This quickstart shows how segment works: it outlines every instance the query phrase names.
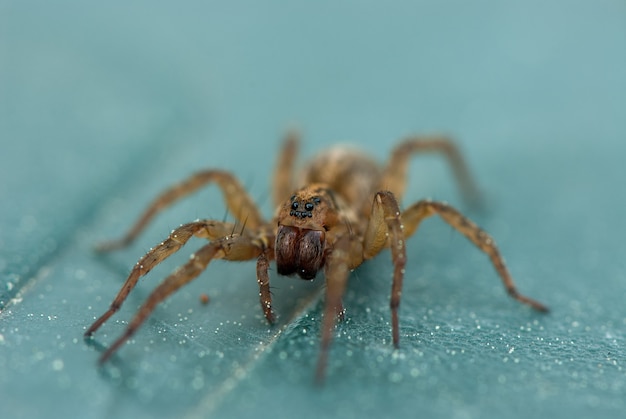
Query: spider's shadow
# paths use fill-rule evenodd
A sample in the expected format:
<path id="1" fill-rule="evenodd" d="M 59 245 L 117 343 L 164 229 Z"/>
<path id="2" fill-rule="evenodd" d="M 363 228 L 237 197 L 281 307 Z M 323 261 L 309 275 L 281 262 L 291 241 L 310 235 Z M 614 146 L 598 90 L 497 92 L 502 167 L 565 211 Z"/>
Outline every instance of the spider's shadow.
<path id="1" fill-rule="evenodd" d="M 98 371 L 101 376 L 107 380 L 115 384 L 121 384 L 125 378 L 134 374 L 134 371 L 116 354 L 112 354 L 110 358 L 104 363 L 98 363 Z M 95 349 L 96 352 L 100 354 L 104 353 L 109 348 L 92 336 L 85 336 L 83 340 L 88 347 Z"/>

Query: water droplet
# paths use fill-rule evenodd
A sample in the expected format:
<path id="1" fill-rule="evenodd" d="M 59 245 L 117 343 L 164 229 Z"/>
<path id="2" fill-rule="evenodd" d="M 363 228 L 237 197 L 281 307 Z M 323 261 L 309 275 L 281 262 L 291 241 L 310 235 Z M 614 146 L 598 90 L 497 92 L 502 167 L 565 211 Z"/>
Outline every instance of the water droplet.
<path id="1" fill-rule="evenodd" d="M 392 383 L 397 383 L 401 381 L 402 381 L 403 377 L 401 373 L 397 372 L 392 372 L 394 373 L 389 374 L 389 381 L 394 382 Z"/>
<path id="2" fill-rule="evenodd" d="M 64 364 L 63 360 L 59 359 L 55 359 L 52 363 L 52 367 L 54 371 L 59 371 L 63 370 L 64 366 Z"/>

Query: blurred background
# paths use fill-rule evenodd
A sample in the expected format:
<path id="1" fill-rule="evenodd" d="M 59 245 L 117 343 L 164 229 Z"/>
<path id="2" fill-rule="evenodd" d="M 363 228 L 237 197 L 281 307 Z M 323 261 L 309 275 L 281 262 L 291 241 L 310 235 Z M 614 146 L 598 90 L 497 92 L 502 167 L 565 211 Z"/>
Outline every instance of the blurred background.
<path id="1" fill-rule="evenodd" d="M 614 417 L 626 409 L 625 200 L 623 191 L 626 124 L 626 5 L 622 0 L 578 1 L 401 1 L 385 4 L 371 1 L 267 2 L 76 2 L 0 1 L 0 407 L 10 416 L 29 417 L 356 417 Z M 320 324 L 323 278 L 311 283 L 271 275 L 279 324 L 269 328 L 259 308 L 254 263 L 213 263 L 200 278 L 163 304 L 109 365 L 97 367 L 98 351 L 110 344 L 158 282 L 203 243 L 196 240 L 142 280 L 118 314 L 99 330 L 91 346 L 83 342 L 84 329 L 107 308 L 135 261 L 179 224 L 198 218 L 224 219 L 226 212 L 217 188 L 208 188 L 159 216 L 133 246 L 103 257 L 92 252 L 95 242 L 120 236 L 159 191 L 204 167 L 233 170 L 269 218 L 272 214 L 269 180 L 282 135 L 293 126 L 301 131 L 303 158 L 336 142 L 355 144 L 384 162 L 397 140 L 415 133 L 443 133 L 456 138 L 485 196 L 486 208 L 478 211 L 461 201 L 446 163 L 436 156 L 417 157 L 412 165 L 405 207 L 424 196 L 447 201 L 463 210 L 496 238 L 521 291 L 548 304 L 553 312 L 543 317 L 508 299 L 487 258 L 440 220 L 429 220 L 408 243 L 409 260 L 401 310 L 401 350 L 391 348 L 388 303 L 392 263 L 386 251 L 354 272 L 346 298 L 347 320 L 337 328 L 325 387 L 312 386 Z M 203 292 L 212 298 L 206 307 L 198 301 Z"/>

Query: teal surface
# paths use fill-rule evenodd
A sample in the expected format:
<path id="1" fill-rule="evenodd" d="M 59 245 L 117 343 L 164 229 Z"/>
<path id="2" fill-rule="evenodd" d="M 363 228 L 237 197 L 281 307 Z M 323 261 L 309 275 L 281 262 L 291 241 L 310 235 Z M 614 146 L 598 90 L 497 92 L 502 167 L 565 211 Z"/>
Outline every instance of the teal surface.
<path id="1" fill-rule="evenodd" d="M 30 418 L 274 417 L 575 418 L 616 418 L 626 413 L 626 220 L 626 165 L 626 4 L 622 1 L 460 1 L 374 2 L 192 2 L 168 5 L 151 2 L 0 2 L 0 416 Z M 202 167 L 231 169 L 245 184 L 268 217 L 272 215 L 269 180 L 281 135 L 292 125 L 302 130 L 304 156 L 338 142 L 354 143 L 383 161 L 397 140 L 411 133 L 445 132 L 457 139 L 486 197 L 486 211 L 477 211 L 462 204 L 445 163 L 433 156 L 414 159 L 405 206 L 423 197 L 445 200 L 462 209 L 495 237 L 522 292 L 550 305 L 551 314 L 541 315 L 508 299 L 487 258 L 439 219 L 429 220 L 408 243 L 408 265 L 400 314 L 401 349 L 392 350 L 389 321 L 390 257 L 386 252 L 353 272 L 346 297 L 347 319 L 336 330 L 325 386 L 317 388 L 312 381 L 318 352 L 323 280 L 306 282 L 271 274 L 279 325 L 268 327 L 259 308 L 254 263 L 213 263 L 201 277 L 160 306 L 129 343 L 103 369 L 97 366 L 98 351 L 112 342 L 155 285 L 203 243 L 197 239 L 141 280 L 120 311 L 98 331 L 92 344 L 83 342 L 84 329 L 106 309 L 137 259 L 180 224 L 198 218 L 226 216 L 219 192 L 211 187 L 162 214 L 130 248 L 104 256 L 91 252 L 95 242 L 119 236 L 159 191 Z M 198 301 L 203 292 L 212 298 L 207 306 Z"/>

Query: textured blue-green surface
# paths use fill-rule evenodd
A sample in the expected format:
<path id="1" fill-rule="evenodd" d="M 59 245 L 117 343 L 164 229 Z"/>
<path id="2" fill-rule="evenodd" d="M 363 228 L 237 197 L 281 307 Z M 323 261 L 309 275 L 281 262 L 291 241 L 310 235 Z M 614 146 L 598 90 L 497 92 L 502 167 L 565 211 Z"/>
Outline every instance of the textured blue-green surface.
<path id="1" fill-rule="evenodd" d="M 399 2 L 384 6 L 369 2 L 236 2 L 196 2 L 168 6 L 146 2 L 103 4 L 80 2 L 1 2 L 0 12 L 0 412 L 11 417 L 321 417 L 528 418 L 617 417 L 626 410 L 626 261 L 624 181 L 626 177 L 626 7 L 622 1 L 462 2 Z M 281 134 L 293 124 L 302 128 L 305 155 L 335 142 L 354 142 L 383 160 L 397 139 L 414 132 L 446 132 L 457 138 L 488 200 L 483 213 L 463 207 L 444 162 L 432 157 L 415 158 L 406 203 L 427 196 L 448 201 L 464 209 L 497 239 L 522 292 L 548 303 L 553 312 L 543 317 L 507 298 L 487 258 L 439 220 L 429 220 L 408 243 L 409 258 L 401 310 L 401 350 L 391 348 L 388 305 L 391 267 L 388 252 L 354 271 L 346 298 L 347 320 L 337 328 L 325 387 L 313 386 L 322 302 L 320 285 L 272 276 L 279 325 L 270 329 L 260 313 L 254 263 L 213 263 L 204 275 L 161 306 L 128 345 L 105 368 L 97 368 L 98 349 L 111 343 L 156 283 L 203 243 L 196 240 L 141 281 L 120 312 L 99 330 L 92 346 L 81 339 L 86 327 L 106 309 L 135 261 L 178 224 L 201 217 L 224 218 L 219 192 L 210 188 L 160 216 L 131 248 L 107 256 L 94 255 L 92 244 L 121 234 L 157 192 L 201 167 L 232 169 L 270 217 L 269 178 Z M 210 305 L 199 304 L 202 292 L 211 295 Z"/>

